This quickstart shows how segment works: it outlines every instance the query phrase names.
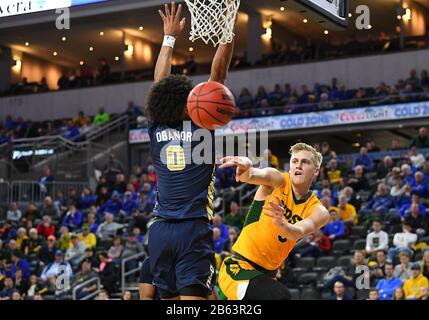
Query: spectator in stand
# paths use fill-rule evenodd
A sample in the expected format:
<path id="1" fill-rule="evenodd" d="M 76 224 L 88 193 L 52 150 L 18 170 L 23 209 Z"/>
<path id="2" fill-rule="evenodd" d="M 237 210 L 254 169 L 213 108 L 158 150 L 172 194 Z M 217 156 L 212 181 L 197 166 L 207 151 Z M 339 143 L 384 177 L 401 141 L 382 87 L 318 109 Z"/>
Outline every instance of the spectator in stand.
<path id="1" fill-rule="evenodd" d="M 424 217 L 420 215 L 419 205 L 416 203 L 412 203 L 411 205 L 411 209 L 410 214 L 405 217 L 405 222 L 411 226 L 411 231 L 412 233 L 416 233 L 418 237 L 424 236 L 426 234 L 427 224 Z"/>
<path id="2" fill-rule="evenodd" d="M 400 278 L 403 281 L 407 280 L 411 275 L 411 268 L 410 257 L 408 253 L 409 252 L 401 252 L 399 255 L 400 264 L 396 265 L 394 269 L 394 277 Z"/>
<path id="3" fill-rule="evenodd" d="M 81 210 L 85 211 L 89 210 L 91 206 L 95 203 L 97 197 L 93 193 L 91 189 L 87 187 L 83 189 L 80 199 L 79 203 L 80 207 Z"/>
<path id="4" fill-rule="evenodd" d="M 386 156 L 383 158 L 383 162 L 380 162 L 377 167 L 377 179 L 379 179 L 380 180 L 385 178 L 392 169 L 394 167 L 394 163 L 391 156 Z"/>
<path id="5" fill-rule="evenodd" d="M 414 263 L 411 267 L 411 277 L 405 281 L 403 287 L 406 299 L 409 300 L 416 300 L 420 298 L 420 288 L 429 288 L 429 283 L 427 278 L 421 274 L 420 266 L 418 263 Z"/>
<path id="6" fill-rule="evenodd" d="M 352 205 L 348 203 L 347 197 L 344 193 L 340 193 L 339 197 L 338 198 L 339 201 L 338 206 L 338 210 L 340 218 L 344 223 L 349 232 L 350 230 L 351 232 L 351 227 L 356 224 L 358 223 L 356 208 Z"/>
<path id="7" fill-rule="evenodd" d="M 414 178 L 411 169 L 410 165 L 406 164 L 403 164 L 401 167 L 401 175 L 405 183 L 411 185 L 413 184 Z"/>
<path id="8" fill-rule="evenodd" d="M 44 193 L 45 193 L 49 192 L 50 188 L 50 183 L 54 181 L 54 177 L 51 172 L 50 168 L 48 166 L 44 166 L 43 168 L 43 172 L 42 176 L 39 180 L 39 185 L 38 183 L 41 192 Z"/>
<path id="9" fill-rule="evenodd" d="M 348 186 L 341 191 L 346 195 L 347 199 L 347 202 L 355 207 L 356 210 L 359 211 L 361 207 L 361 200 L 357 198 L 352 187 Z"/>
<path id="10" fill-rule="evenodd" d="M 108 253 L 108 257 L 114 262 L 115 262 L 119 263 L 122 256 L 122 255 L 124 248 L 121 243 L 122 241 L 120 236 L 115 236 L 113 239 L 113 244 L 109 249 Z"/>
<path id="11" fill-rule="evenodd" d="M 334 295 L 328 300 L 352 300 L 352 296 L 351 298 L 345 291 L 345 288 L 344 283 L 340 281 L 336 281 L 334 285 Z"/>
<path id="12" fill-rule="evenodd" d="M 279 161 L 277 156 L 274 155 L 270 149 L 266 149 L 263 153 L 263 157 L 261 161 L 260 167 L 262 168 L 271 167 L 277 169 L 281 168 L 280 167 Z"/>
<path id="13" fill-rule="evenodd" d="M 364 175 L 364 170 L 363 166 L 359 165 L 354 168 L 354 175 L 349 178 L 347 182 L 348 186 L 352 187 L 355 192 L 358 192 L 362 190 L 368 190 L 369 188 L 369 184 L 367 179 Z"/>
<path id="14" fill-rule="evenodd" d="M 389 209 L 393 208 L 394 204 L 394 200 L 391 196 L 389 191 L 384 183 L 380 183 L 377 188 L 377 193 L 373 197 L 367 204 L 363 210 L 361 211 L 363 216 L 379 216 L 384 217 L 384 215 Z"/>
<path id="15" fill-rule="evenodd" d="M 73 205 L 77 208 L 79 208 L 79 196 L 78 196 L 76 188 L 72 187 L 69 187 L 68 190 L 67 194 L 67 198 L 65 201 L 65 205 L 68 206 Z"/>
<path id="16" fill-rule="evenodd" d="M 82 226 L 83 222 L 83 218 L 82 213 L 78 210 L 77 209 L 75 204 L 70 204 L 69 207 L 69 211 L 67 212 L 62 225 L 68 227 L 69 230 L 73 232 L 79 230 Z"/>
<path id="17" fill-rule="evenodd" d="M 254 108 L 254 100 L 252 96 L 247 88 L 243 88 L 240 93 L 239 97 L 237 101 L 237 105 L 240 110 L 242 115 L 245 116 L 250 116 L 250 114 L 246 111 Z"/>
<path id="18" fill-rule="evenodd" d="M 124 174 L 117 174 L 116 177 L 114 185 L 112 187 L 112 191 L 116 191 L 120 193 L 118 194 L 124 194 L 127 188 L 127 183 L 126 183 Z"/>
<path id="19" fill-rule="evenodd" d="M 329 102 L 329 97 L 328 93 L 325 92 L 320 95 L 320 101 L 318 104 L 318 109 L 323 111 L 325 110 L 329 110 L 333 108 L 334 106 L 332 102 L 330 100 Z"/>
<path id="20" fill-rule="evenodd" d="M 239 209 L 237 202 L 233 201 L 232 201 L 230 205 L 230 209 L 229 213 L 226 214 L 224 218 L 224 223 L 229 226 L 231 227 L 235 227 L 237 230 L 241 230 L 243 227 L 245 219 L 246 218 L 244 213 L 240 210 Z"/>
<path id="21" fill-rule="evenodd" d="M 110 116 L 105 110 L 102 106 L 99 110 L 99 112 L 94 118 L 93 124 L 96 126 L 101 126 L 109 122 L 110 120 Z"/>
<path id="22" fill-rule="evenodd" d="M 71 264 L 74 268 L 80 264 L 84 257 L 86 248 L 87 248 L 83 241 L 80 241 L 78 235 L 72 235 L 71 238 L 71 242 L 72 244 L 70 248 L 66 251 L 65 260 Z"/>
<path id="23" fill-rule="evenodd" d="M 92 270 L 92 265 L 91 260 L 87 259 L 82 261 L 81 267 L 81 271 L 76 274 L 73 281 L 72 285 L 72 289 L 78 286 L 91 279 L 96 278 L 98 277 L 96 273 Z M 82 299 L 96 290 L 97 290 L 97 282 L 93 282 L 77 290 L 76 293 L 78 299 Z"/>
<path id="24" fill-rule="evenodd" d="M 58 248 L 56 244 L 56 240 L 54 235 L 52 235 L 48 237 L 47 242 L 46 244 L 42 245 L 39 256 L 39 265 L 42 269 L 43 268 L 47 265 L 54 262 L 55 258 L 55 252 L 56 254 Z"/>
<path id="25" fill-rule="evenodd" d="M 119 224 L 113 221 L 114 216 L 110 213 L 106 213 L 105 219 L 106 218 L 105 222 L 101 223 L 98 228 L 97 231 L 97 236 L 101 239 L 113 239 L 115 236 L 118 230 L 122 228 L 124 226 L 121 224 Z"/>
<path id="26" fill-rule="evenodd" d="M 111 200 L 110 198 L 102 207 L 99 207 L 99 215 L 103 212 L 107 212 L 113 214 L 115 217 L 119 215 L 119 213 L 122 209 L 122 203 L 120 197 L 120 193 L 116 190 L 112 192 Z"/>
<path id="27" fill-rule="evenodd" d="M 366 241 L 366 245 L 365 249 L 367 254 L 369 255 L 373 255 L 376 251 L 381 250 L 386 250 L 387 252 L 388 246 L 388 234 L 385 232 L 381 230 L 381 221 L 377 219 L 375 219 L 372 224 L 373 232 L 369 233 L 367 236 Z"/>
<path id="28" fill-rule="evenodd" d="M 340 216 L 338 212 L 338 208 L 330 208 L 331 221 L 327 224 L 323 230 L 323 234 L 328 237 L 332 240 L 343 238 L 345 234 L 345 227 L 344 223 L 341 219 L 340 221 Z"/>
<path id="29" fill-rule="evenodd" d="M 96 74 L 96 82 L 98 85 L 107 83 L 110 79 L 110 67 L 108 64 L 106 59 L 104 58 L 100 58 L 98 61 L 99 63 Z"/>
<path id="30" fill-rule="evenodd" d="M 342 181 L 342 173 L 340 169 L 338 167 L 338 163 L 336 159 L 331 159 L 328 163 L 326 174 L 330 183 L 339 185 Z"/>
<path id="31" fill-rule="evenodd" d="M 131 216 L 133 211 L 136 209 L 137 209 L 137 200 L 133 199 L 133 195 L 132 192 L 128 191 L 126 192 L 125 192 L 123 201 L 122 202 L 122 209 L 120 210 L 123 210 L 126 216 Z"/>
<path id="32" fill-rule="evenodd" d="M 270 107 L 271 106 L 280 106 L 284 103 L 283 99 L 284 93 L 282 90 L 280 85 L 278 84 L 276 84 L 274 90 L 268 94 L 268 99 Z"/>
<path id="33" fill-rule="evenodd" d="M 82 228 L 82 233 L 79 233 L 78 236 L 79 240 L 84 243 L 87 248 L 95 248 L 97 244 L 97 240 L 95 234 L 91 232 L 90 233 L 90 228 L 89 224 L 85 223 Z"/>
<path id="34" fill-rule="evenodd" d="M 104 288 L 109 292 L 115 292 L 117 285 L 118 278 L 117 277 L 117 272 L 115 269 L 115 265 L 112 261 L 108 256 L 107 252 L 103 251 L 101 252 L 100 252 L 98 256 L 100 261 L 100 264 L 98 268 L 99 269 L 99 273 L 100 281 Z"/>
<path id="35" fill-rule="evenodd" d="M 26 294 L 29 287 L 29 278 L 28 280 L 23 278 L 23 270 L 19 268 L 18 267 L 15 271 L 15 288 L 17 289 L 16 293 L 18 293 L 22 296 Z"/>
<path id="36" fill-rule="evenodd" d="M 356 157 L 354 161 L 353 168 L 356 168 L 356 166 L 361 165 L 365 170 L 365 172 L 369 172 L 373 170 L 374 167 L 374 163 L 371 156 L 369 154 L 368 156 L 368 151 L 366 147 L 361 147 L 360 152 L 360 154 Z"/>
<path id="37" fill-rule="evenodd" d="M 3 287 L 1 291 L 0 292 L 0 300 L 10 300 L 12 299 L 12 295 L 16 290 L 16 288 L 14 286 L 14 281 L 10 276 L 6 276 L 3 281 Z"/>
<path id="38" fill-rule="evenodd" d="M 220 255 L 224 253 L 228 249 L 229 245 L 229 239 L 226 239 L 226 240 L 220 237 L 221 233 L 220 229 L 218 227 L 214 227 L 213 230 L 213 234 L 214 250 L 216 254 Z"/>
<path id="39" fill-rule="evenodd" d="M 411 194 L 415 194 L 419 196 L 421 198 L 429 198 L 429 187 L 427 181 L 425 181 L 425 177 L 423 172 L 419 171 L 417 171 L 414 175 L 414 180 L 412 184 L 411 185 Z"/>
<path id="40" fill-rule="evenodd" d="M 115 158 L 114 154 L 110 154 L 109 156 L 109 160 L 106 164 L 103 170 L 103 175 L 105 176 L 106 180 L 108 186 L 113 186 L 116 180 L 116 175 L 119 174 L 123 174 L 124 172 L 123 167 L 120 161 Z"/>
<path id="41" fill-rule="evenodd" d="M 421 169 L 426 160 L 425 159 L 424 155 L 420 153 L 417 147 L 413 146 L 410 151 L 410 153 L 409 157 L 411 161 L 411 162 L 415 168 Z"/>
<path id="42" fill-rule="evenodd" d="M 419 129 L 419 133 L 418 136 L 414 138 L 410 141 L 409 146 L 411 148 L 415 146 L 416 147 L 420 149 L 421 148 L 429 148 L 429 136 L 428 131 L 426 127 L 422 127 Z"/>
<path id="43" fill-rule="evenodd" d="M 57 204 L 53 202 L 52 198 L 50 196 L 46 196 L 48 197 L 45 197 L 44 202 L 42 208 L 41 214 L 44 216 L 48 216 L 52 219 L 58 219 L 61 217 L 61 213 L 59 208 Z"/>
<path id="44" fill-rule="evenodd" d="M 79 128 L 86 124 L 86 119 L 85 115 L 83 111 L 79 111 L 78 114 L 78 116 L 72 119 L 73 123 Z"/>
<path id="45" fill-rule="evenodd" d="M 27 233 L 26 229 L 24 227 L 20 227 L 17 231 L 16 243 L 19 250 L 23 250 L 27 245 L 28 241 L 28 237 L 26 233 Z"/>
<path id="46" fill-rule="evenodd" d="M 96 234 L 97 230 L 99 225 L 96 222 L 96 214 L 92 212 L 92 210 L 93 208 L 95 212 L 96 210 L 95 206 L 91 207 L 91 212 L 88 214 L 87 219 L 87 224 L 89 225 L 89 229 L 91 233 Z"/>
<path id="47" fill-rule="evenodd" d="M 24 281 L 29 281 L 31 275 L 29 262 L 24 258 L 22 253 L 20 251 L 16 250 L 17 251 L 13 251 L 11 255 L 12 263 L 10 266 L 10 274 L 13 280 L 15 281 L 15 274 L 16 270 L 20 269 L 22 272 L 22 277 Z"/>
<path id="48" fill-rule="evenodd" d="M 331 247 L 331 241 L 329 237 L 323 234 L 320 230 L 316 230 L 314 234 L 310 234 L 309 236 L 305 238 L 305 244 L 297 250 L 299 252 L 295 254 L 295 257 L 311 257 L 318 258 L 325 255 L 329 254 Z"/>
<path id="49" fill-rule="evenodd" d="M 71 236 L 68 228 L 63 226 L 60 230 L 60 237 L 58 241 L 58 247 L 59 249 L 64 251 L 68 250 L 71 246 Z"/>
<path id="50" fill-rule="evenodd" d="M 57 250 L 55 254 L 55 261 L 52 263 L 46 265 L 41 274 L 40 278 L 46 284 L 54 277 L 61 275 L 66 277 L 63 281 L 70 281 L 73 275 L 73 271 L 69 263 L 64 261 L 64 255 L 61 250 Z"/>
<path id="51" fill-rule="evenodd" d="M 43 239 L 38 234 L 37 229 L 33 228 L 32 227 L 29 231 L 29 238 L 27 242 L 27 244 L 22 250 L 26 256 L 33 255 L 37 256 L 39 253 L 43 244 Z"/>
<path id="52" fill-rule="evenodd" d="M 255 101 L 256 107 L 260 107 L 261 101 L 264 100 L 268 100 L 268 95 L 264 87 L 259 85 L 257 93 L 255 97 Z"/>
<path id="53" fill-rule="evenodd" d="M 421 261 L 420 262 L 422 273 L 425 277 L 429 279 L 429 248 L 425 248 L 423 251 L 423 257 Z"/>
<path id="54" fill-rule="evenodd" d="M 229 234 L 228 227 L 226 224 L 222 223 L 222 218 L 219 214 L 215 214 L 213 220 L 213 228 L 219 228 L 220 232 L 220 239 L 222 242 L 226 242 L 228 240 Z"/>
<path id="55" fill-rule="evenodd" d="M 400 287 L 397 287 L 394 292 L 393 299 L 394 300 L 405 300 L 405 294 L 403 289 L 401 285 Z"/>
<path id="56" fill-rule="evenodd" d="M 367 145 L 367 150 L 369 153 L 374 152 L 380 152 L 381 150 L 379 146 L 378 147 L 374 139 L 369 139 L 367 142 L 366 147 Z"/>
<path id="57" fill-rule="evenodd" d="M 22 214 L 21 210 L 19 210 L 16 202 L 12 202 L 9 207 L 9 209 L 7 212 L 6 219 L 14 223 L 19 223 L 20 220 L 22 216 Z"/>
<path id="58" fill-rule="evenodd" d="M 392 300 L 396 288 L 401 287 L 403 282 L 401 279 L 394 277 L 393 272 L 394 271 L 392 263 L 389 262 L 385 264 L 385 272 L 386 276 L 378 282 L 376 288 L 379 293 L 380 299 L 381 300 Z"/>
<path id="59" fill-rule="evenodd" d="M 37 225 L 37 232 L 42 238 L 47 239 L 48 239 L 49 236 L 54 236 L 55 234 L 55 226 L 51 223 L 51 219 L 50 216 L 44 216 L 43 219 L 43 221 Z"/>
<path id="60" fill-rule="evenodd" d="M 65 138 L 71 140 L 76 140 L 80 134 L 80 132 L 79 127 L 72 121 L 74 120 L 69 120 L 67 123 L 67 129 L 64 135 Z"/>
<path id="61" fill-rule="evenodd" d="M 401 252 L 408 252 L 409 256 L 412 256 L 413 254 L 412 246 L 417 242 L 417 234 L 411 232 L 412 230 L 411 225 L 406 222 L 404 222 L 402 226 L 402 232 L 399 232 L 394 235 L 393 242 L 394 248 L 390 248 L 388 254 L 388 259 L 393 262 L 394 257 Z"/>

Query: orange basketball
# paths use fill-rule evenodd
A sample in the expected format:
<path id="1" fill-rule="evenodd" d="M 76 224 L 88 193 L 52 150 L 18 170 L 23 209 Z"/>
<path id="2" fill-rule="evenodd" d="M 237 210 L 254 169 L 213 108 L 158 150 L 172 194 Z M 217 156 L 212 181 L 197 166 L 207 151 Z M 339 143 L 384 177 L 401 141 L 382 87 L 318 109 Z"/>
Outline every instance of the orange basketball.
<path id="1" fill-rule="evenodd" d="M 228 123 L 238 112 L 236 106 L 234 97 L 230 90 L 225 86 L 217 82 L 210 81 L 208 82 L 204 82 L 199 84 L 190 92 L 187 103 L 187 110 L 192 121 L 200 127 L 212 130 L 222 127 Z"/>

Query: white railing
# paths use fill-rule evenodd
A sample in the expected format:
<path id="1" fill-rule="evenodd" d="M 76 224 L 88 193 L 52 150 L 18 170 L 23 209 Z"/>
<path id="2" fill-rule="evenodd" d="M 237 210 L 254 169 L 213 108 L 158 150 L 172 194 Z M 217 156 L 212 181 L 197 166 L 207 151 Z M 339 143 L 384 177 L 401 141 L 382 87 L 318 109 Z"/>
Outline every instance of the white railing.
<path id="1" fill-rule="evenodd" d="M 137 274 L 138 275 L 140 271 L 140 264 L 136 264 L 139 266 L 130 270 L 126 271 L 126 264 L 127 262 L 132 260 L 136 260 L 140 258 L 145 258 L 147 255 L 144 251 L 137 254 L 130 256 L 121 260 L 121 290 L 123 294 L 127 288 L 126 277 L 133 274 Z M 136 290 L 139 288 L 131 288 Z M 144 259 L 139 259 L 142 260 Z"/>
<path id="2" fill-rule="evenodd" d="M 73 288 L 72 294 L 73 300 L 88 300 L 96 296 L 97 296 L 101 289 L 101 286 L 99 277 L 94 277 L 80 284 Z M 96 285 L 96 290 L 79 299 L 77 298 L 77 294 L 79 290 L 89 286 L 89 285 L 93 283 L 97 284 Z"/>

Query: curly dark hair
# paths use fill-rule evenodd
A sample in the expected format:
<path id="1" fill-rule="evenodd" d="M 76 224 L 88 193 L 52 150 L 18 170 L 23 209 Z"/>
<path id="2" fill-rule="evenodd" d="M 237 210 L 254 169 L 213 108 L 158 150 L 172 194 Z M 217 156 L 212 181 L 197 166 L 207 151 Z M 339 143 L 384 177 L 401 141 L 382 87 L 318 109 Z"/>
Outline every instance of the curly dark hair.
<path id="1" fill-rule="evenodd" d="M 186 107 L 188 96 L 194 86 L 192 80 L 186 76 L 178 75 L 170 75 L 153 84 L 149 92 L 146 103 L 145 113 L 149 121 L 167 124 L 173 124 L 184 119 L 184 111 Z"/>

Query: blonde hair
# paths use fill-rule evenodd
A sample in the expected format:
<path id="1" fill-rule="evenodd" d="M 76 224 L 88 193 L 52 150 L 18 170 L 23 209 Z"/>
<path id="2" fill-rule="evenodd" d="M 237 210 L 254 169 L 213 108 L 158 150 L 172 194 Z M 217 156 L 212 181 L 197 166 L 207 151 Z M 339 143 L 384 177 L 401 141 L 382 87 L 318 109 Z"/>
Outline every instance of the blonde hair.
<path id="1" fill-rule="evenodd" d="M 313 157 L 313 163 L 318 170 L 321 166 L 323 158 L 322 154 L 319 152 L 313 147 L 312 146 L 305 143 L 297 143 L 291 147 L 289 151 L 290 155 L 292 155 L 301 151 L 307 151 L 311 153 Z"/>

